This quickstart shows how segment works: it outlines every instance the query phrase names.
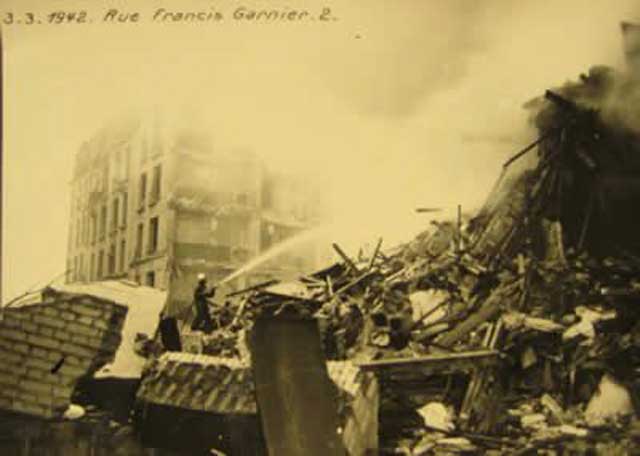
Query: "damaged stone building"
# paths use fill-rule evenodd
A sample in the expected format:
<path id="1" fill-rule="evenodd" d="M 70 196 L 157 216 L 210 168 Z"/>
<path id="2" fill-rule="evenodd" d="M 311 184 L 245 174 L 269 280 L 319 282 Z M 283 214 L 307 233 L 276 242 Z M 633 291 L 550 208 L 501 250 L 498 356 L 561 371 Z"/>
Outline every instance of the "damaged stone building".
<path id="1" fill-rule="evenodd" d="M 149 286 L 167 289 L 171 273 L 180 268 L 183 275 L 191 269 L 209 273 L 215 281 L 274 244 L 316 224 L 321 214 L 319 193 L 310 184 L 285 173 L 269 170 L 255 154 L 244 150 L 216 151 L 206 130 L 193 127 L 169 128 L 162 115 L 156 113 L 144 119 L 131 117 L 107 125 L 82 145 L 75 158 L 71 190 L 71 206 L 67 261 L 69 283 L 124 278 Z M 304 255 L 280 261 L 278 270 L 261 270 L 242 278 L 239 284 L 298 272 L 314 263 L 314 251 L 306 251 Z"/>

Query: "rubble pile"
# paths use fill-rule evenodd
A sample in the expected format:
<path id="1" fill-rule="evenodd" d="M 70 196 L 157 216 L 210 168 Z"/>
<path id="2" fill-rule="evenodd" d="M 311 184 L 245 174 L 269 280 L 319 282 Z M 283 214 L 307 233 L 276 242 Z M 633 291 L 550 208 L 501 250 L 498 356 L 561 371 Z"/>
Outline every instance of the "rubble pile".
<path id="1" fill-rule="evenodd" d="M 634 83 L 605 68 L 594 68 L 577 83 L 571 83 L 528 104 L 541 137 L 504 165 L 504 173 L 482 209 L 474 217 L 436 224 L 408 244 L 383 253 L 380 242 L 370 259 L 353 259 L 337 245 L 333 246 L 343 261 L 291 283 L 265 284 L 240 293 L 220 311 L 220 327 L 204 346 L 209 353 L 240 356 L 229 344 L 259 316 L 292 313 L 318 318 L 323 329 L 326 356 L 334 360 L 351 359 L 375 371 L 381 381 L 381 447 L 414 455 L 437 451 L 552 451 L 563 448 L 607 450 L 640 444 L 640 429 L 636 416 L 640 410 L 640 243 L 637 204 L 640 199 L 640 134 L 632 128 L 629 112 L 619 110 L 614 100 Z M 515 172 L 510 165 L 535 148 L 538 152 L 531 167 Z M 497 358 L 496 365 L 474 364 L 476 359 Z M 450 361 L 450 371 L 432 367 Z M 397 360 L 413 360 L 410 369 Z"/>

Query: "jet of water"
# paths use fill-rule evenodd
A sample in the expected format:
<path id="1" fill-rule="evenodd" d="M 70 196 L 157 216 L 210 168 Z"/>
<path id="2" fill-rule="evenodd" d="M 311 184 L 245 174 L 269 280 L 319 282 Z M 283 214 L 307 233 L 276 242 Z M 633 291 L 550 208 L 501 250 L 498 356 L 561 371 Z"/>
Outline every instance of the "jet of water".
<path id="1" fill-rule="evenodd" d="M 293 248 L 299 245 L 316 238 L 326 230 L 326 227 L 321 226 L 307 230 L 306 230 L 281 242 L 270 248 L 266 251 L 253 259 L 218 282 L 218 286 L 230 281 L 254 269 L 264 263 Z"/>

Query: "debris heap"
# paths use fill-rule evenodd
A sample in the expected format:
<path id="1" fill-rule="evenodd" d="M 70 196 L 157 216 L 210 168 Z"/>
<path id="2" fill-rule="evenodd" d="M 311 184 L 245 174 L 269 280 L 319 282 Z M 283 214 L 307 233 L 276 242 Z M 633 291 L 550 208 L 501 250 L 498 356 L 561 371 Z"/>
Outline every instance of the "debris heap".
<path id="1" fill-rule="evenodd" d="M 613 451 L 614 445 L 631 447 L 640 444 L 640 426 L 634 418 L 640 410 L 640 212 L 640 133 L 634 128 L 634 112 L 619 101 L 628 93 L 635 93 L 636 80 L 599 66 L 580 78 L 527 104 L 541 137 L 505 164 L 502 175 L 483 208 L 470 219 L 435 224 L 411 242 L 383 254 L 380 241 L 371 258 L 355 260 L 334 244 L 342 261 L 291 283 L 268 283 L 237 294 L 238 299 L 218 310 L 219 329 L 205 343 L 204 352 L 217 355 L 243 356 L 238 341 L 258 315 L 277 315 L 291 308 L 320 320 L 328 359 L 352 360 L 377 374 L 381 384 L 380 429 L 381 449 L 404 449 L 404 454 L 427 454 L 431 451 L 531 451 L 564 447 Z M 516 171 L 511 164 L 533 150 L 530 166 Z"/>

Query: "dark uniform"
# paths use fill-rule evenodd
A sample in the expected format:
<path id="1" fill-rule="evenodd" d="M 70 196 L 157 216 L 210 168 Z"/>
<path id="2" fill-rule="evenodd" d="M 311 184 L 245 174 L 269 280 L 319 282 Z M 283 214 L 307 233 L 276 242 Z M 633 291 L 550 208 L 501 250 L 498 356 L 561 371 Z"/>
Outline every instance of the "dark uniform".
<path id="1" fill-rule="evenodd" d="M 206 281 L 200 280 L 194 292 L 194 301 L 196 312 L 196 316 L 191 326 L 192 330 L 202 330 L 205 332 L 210 332 L 213 328 L 212 321 L 209 312 L 207 298 L 214 297 L 216 290 L 214 286 L 207 292 Z"/>

